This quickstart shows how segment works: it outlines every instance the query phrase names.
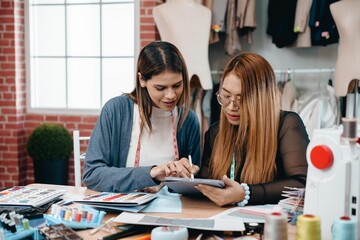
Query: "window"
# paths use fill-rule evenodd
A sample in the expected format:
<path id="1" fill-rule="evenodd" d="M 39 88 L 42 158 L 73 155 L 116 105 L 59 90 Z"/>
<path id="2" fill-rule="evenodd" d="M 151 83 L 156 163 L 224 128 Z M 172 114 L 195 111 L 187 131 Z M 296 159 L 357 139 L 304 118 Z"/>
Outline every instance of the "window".
<path id="1" fill-rule="evenodd" d="M 138 1 L 132 0 L 29 0 L 26 6 L 27 20 L 27 60 L 28 112 L 39 112 L 54 111 L 64 113 L 69 113 L 80 110 L 97 113 L 107 100 L 124 92 L 130 92 L 134 87 L 135 56 L 136 50 L 138 22 L 137 17 Z"/>

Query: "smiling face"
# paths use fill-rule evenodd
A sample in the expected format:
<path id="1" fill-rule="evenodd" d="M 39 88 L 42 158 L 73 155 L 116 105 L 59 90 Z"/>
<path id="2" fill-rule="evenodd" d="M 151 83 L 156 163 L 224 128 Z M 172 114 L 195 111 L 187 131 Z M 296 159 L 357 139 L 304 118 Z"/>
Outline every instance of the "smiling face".
<path id="1" fill-rule="evenodd" d="M 241 85 L 241 81 L 234 74 L 230 73 L 224 79 L 222 87 L 220 93 L 224 99 L 225 103 L 227 103 L 228 104 L 223 104 L 222 109 L 226 117 L 230 124 L 235 125 L 239 125 L 240 121 L 240 113 L 238 104 L 240 104 L 240 99 L 242 91 Z M 230 99 L 230 104 L 229 102 Z"/>
<path id="2" fill-rule="evenodd" d="M 158 75 L 153 76 L 152 78 L 147 81 L 142 80 L 141 77 L 139 78 L 141 87 L 146 87 L 153 104 L 155 108 L 156 107 L 166 111 L 170 111 L 174 109 L 182 95 L 184 88 L 182 75 L 179 73 L 175 73 L 166 71 Z"/>

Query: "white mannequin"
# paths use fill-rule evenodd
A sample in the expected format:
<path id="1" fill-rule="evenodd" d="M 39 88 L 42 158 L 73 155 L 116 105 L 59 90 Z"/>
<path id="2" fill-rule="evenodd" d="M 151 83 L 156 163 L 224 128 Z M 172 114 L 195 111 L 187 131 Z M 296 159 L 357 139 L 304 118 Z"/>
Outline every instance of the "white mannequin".
<path id="1" fill-rule="evenodd" d="M 334 82 L 335 96 L 346 96 L 349 83 L 354 79 L 360 79 L 360 13 L 360 0 L 341 0 L 330 5 L 330 10 L 338 30 L 340 38 L 339 43 L 338 55 L 335 74 Z"/>
<path id="2" fill-rule="evenodd" d="M 211 10 L 199 4 L 194 0 L 169 0 L 165 3 L 154 7 L 153 12 L 153 16 L 161 38 L 163 41 L 167 41 L 177 46 L 183 55 L 189 72 L 189 78 L 196 74 L 200 80 L 202 89 L 209 90 L 213 87 L 209 62 L 208 57 L 208 52 L 211 22 Z"/>

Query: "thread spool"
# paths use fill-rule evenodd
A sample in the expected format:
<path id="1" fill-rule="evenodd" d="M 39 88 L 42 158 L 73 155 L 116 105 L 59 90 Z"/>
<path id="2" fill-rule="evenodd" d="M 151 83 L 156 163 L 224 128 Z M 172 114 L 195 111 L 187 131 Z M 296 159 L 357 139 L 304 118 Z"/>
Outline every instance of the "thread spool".
<path id="1" fill-rule="evenodd" d="M 299 240 L 321 240 L 321 234 L 320 217 L 314 215 L 308 214 L 302 214 L 297 218 L 297 222 L 296 227 L 297 225 L 296 234 L 296 239 Z"/>
<path id="2" fill-rule="evenodd" d="M 76 220 L 77 213 L 77 209 L 75 208 L 72 209 L 71 219 L 74 221 Z"/>
<path id="3" fill-rule="evenodd" d="M 76 215 L 75 220 L 77 222 L 81 222 L 82 212 L 80 211 L 78 211 Z"/>
<path id="4" fill-rule="evenodd" d="M 87 211 L 83 211 L 82 215 L 82 219 L 87 219 L 87 216 L 88 212 Z"/>
<path id="5" fill-rule="evenodd" d="M 357 119 L 355 118 L 350 119 L 348 118 L 342 118 L 343 129 L 342 138 L 343 139 L 351 142 L 355 142 L 358 140 L 357 135 Z"/>
<path id="6" fill-rule="evenodd" d="M 93 214 L 94 213 L 88 212 L 86 218 L 87 222 L 92 222 Z"/>
<path id="7" fill-rule="evenodd" d="M 55 209 L 56 212 L 55 215 L 57 218 L 60 218 L 62 207 L 58 205 Z"/>
<path id="8" fill-rule="evenodd" d="M 24 230 L 29 230 L 30 228 L 29 220 L 25 218 L 25 219 L 22 220 L 22 222 Z"/>
<path id="9" fill-rule="evenodd" d="M 267 215 L 265 219 L 264 239 L 269 240 L 287 240 L 288 238 L 287 223 L 287 217 L 284 213 L 278 212 L 274 212 L 272 213 Z"/>
<path id="10" fill-rule="evenodd" d="M 62 208 L 60 212 L 60 218 L 63 219 L 64 219 L 66 211 L 66 210 Z"/>
<path id="11" fill-rule="evenodd" d="M 154 240 L 170 240 L 168 239 L 175 240 L 187 240 L 188 238 L 188 232 L 187 228 L 181 227 L 171 227 L 161 226 L 163 227 L 158 227 L 154 228 L 151 232 L 151 239 Z"/>
<path id="12" fill-rule="evenodd" d="M 57 204 L 53 204 L 51 207 L 51 215 L 56 215 L 57 211 L 57 210 L 60 206 Z"/>
<path id="13" fill-rule="evenodd" d="M 346 239 L 347 240 L 356 240 L 358 239 L 357 228 L 357 222 L 354 220 L 347 216 L 344 216 L 337 219 L 336 218 L 332 227 L 332 234 L 333 240 L 342 240 Z"/>
<path id="14" fill-rule="evenodd" d="M 66 221 L 70 221 L 71 219 L 71 210 L 70 209 L 66 209 L 64 218 Z"/>

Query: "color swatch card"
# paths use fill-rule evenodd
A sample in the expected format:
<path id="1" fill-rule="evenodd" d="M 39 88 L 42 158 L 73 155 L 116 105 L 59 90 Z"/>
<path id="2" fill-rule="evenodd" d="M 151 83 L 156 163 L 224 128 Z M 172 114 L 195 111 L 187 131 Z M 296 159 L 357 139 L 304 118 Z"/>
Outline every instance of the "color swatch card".
<path id="1" fill-rule="evenodd" d="M 38 188 L 23 186 L 14 186 L 14 187 L 4 190 L 0 192 L 0 206 L 28 206 L 37 207 L 47 203 L 63 195 L 67 191 L 56 189 L 50 189 Z"/>
<path id="2" fill-rule="evenodd" d="M 157 195 L 152 193 L 137 192 L 127 193 L 117 193 L 104 192 L 97 194 L 89 195 L 83 198 L 83 200 L 77 200 L 73 202 L 91 205 L 114 206 L 136 206 L 144 204 L 149 202 L 157 197 Z"/>
<path id="3" fill-rule="evenodd" d="M 278 205 L 283 213 L 284 212 L 288 214 L 288 220 L 289 220 L 291 224 L 296 224 L 297 218 L 299 215 L 303 214 L 304 207 L 305 189 L 305 188 L 286 187 L 285 185 L 285 190 L 282 191 L 282 196 L 287 198 L 285 198 L 280 200 L 278 204 Z"/>

